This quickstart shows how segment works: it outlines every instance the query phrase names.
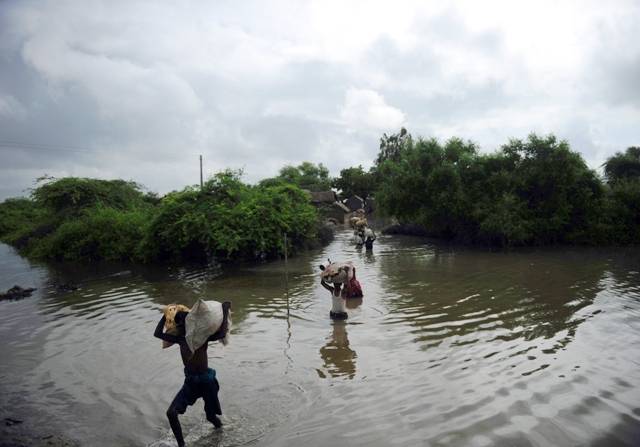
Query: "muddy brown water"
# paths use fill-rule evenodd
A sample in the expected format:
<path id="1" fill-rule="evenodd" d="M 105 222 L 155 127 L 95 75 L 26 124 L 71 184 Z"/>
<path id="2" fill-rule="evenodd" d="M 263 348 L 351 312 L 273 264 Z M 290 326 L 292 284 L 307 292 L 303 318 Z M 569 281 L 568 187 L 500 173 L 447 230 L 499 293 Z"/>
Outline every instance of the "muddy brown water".
<path id="1" fill-rule="evenodd" d="M 81 446 L 175 446 L 164 412 L 184 379 L 177 346 L 163 350 L 152 334 L 164 305 L 175 302 L 191 306 L 198 298 L 233 302 L 233 329 L 229 346 L 215 344 L 209 349 L 210 365 L 217 370 L 225 429 L 216 431 L 205 419 L 201 401 L 181 417 L 188 446 L 323 446 L 330 445 L 411 446 L 632 446 L 640 443 L 640 249 L 559 247 L 503 251 L 453 246 L 417 237 L 379 236 L 372 252 L 354 247 L 350 230 L 339 229 L 332 245 L 303 257 L 261 265 L 224 269 L 189 266 L 166 268 L 114 263 L 38 263 L 19 258 L 5 245 L 0 246 L 0 291 L 16 285 L 39 288 L 30 299 L 0 302 L 0 416 L 24 421 L 20 425 L 41 433 L 55 433 L 77 440 Z M 330 321 L 331 295 L 319 285 L 319 264 L 327 259 L 354 261 L 365 295 L 362 300 L 350 300 L 347 322 Z M 54 283 L 78 285 L 74 292 L 54 287 Z"/>

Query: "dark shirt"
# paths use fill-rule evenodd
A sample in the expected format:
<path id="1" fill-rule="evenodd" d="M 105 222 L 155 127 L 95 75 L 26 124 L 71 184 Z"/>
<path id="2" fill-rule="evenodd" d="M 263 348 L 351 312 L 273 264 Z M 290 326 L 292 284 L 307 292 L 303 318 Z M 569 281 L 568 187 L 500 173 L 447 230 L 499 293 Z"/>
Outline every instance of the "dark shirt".
<path id="1" fill-rule="evenodd" d="M 368 237 L 365 242 L 365 247 L 370 250 L 373 249 L 373 241 L 375 240 L 370 237 Z"/>

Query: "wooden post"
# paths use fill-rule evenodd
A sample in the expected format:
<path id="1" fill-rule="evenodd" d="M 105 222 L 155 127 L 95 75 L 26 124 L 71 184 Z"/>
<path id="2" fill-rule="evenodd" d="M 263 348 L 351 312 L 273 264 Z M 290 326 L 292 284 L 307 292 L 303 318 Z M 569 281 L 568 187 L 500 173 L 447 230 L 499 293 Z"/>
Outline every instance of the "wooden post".
<path id="1" fill-rule="evenodd" d="M 287 243 L 287 239 L 286 232 L 284 236 L 285 254 L 285 281 L 286 287 L 287 309 L 287 314 L 288 316 L 290 311 L 289 306 L 288 283 L 288 260 Z"/>

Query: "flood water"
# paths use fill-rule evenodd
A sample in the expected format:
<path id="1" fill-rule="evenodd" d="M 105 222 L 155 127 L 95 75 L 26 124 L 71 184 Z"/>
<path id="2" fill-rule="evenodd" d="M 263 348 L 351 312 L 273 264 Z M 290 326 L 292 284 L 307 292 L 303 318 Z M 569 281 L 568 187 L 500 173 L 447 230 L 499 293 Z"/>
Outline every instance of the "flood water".
<path id="1" fill-rule="evenodd" d="M 181 418 L 187 444 L 193 446 L 579 446 L 632 446 L 640 444 L 640 249 L 556 247 L 505 251 L 453 246 L 423 238 L 380 235 L 371 252 L 354 247 L 351 231 L 340 228 L 332 245 L 303 257 L 254 266 L 224 269 L 189 266 L 171 268 L 112 263 L 35 263 L 16 256 L 7 246 L 0 246 L 0 291 L 16 285 L 39 288 L 32 296 L 19 301 L 0 301 L 0 413 L 40 432 L 62 433 L 85 446 L 175 446 L 164 412 L 184 380 L 177 346 L 166 349 L 152 335 L 164 305 L 176 302 L 190 306 L 199 298 L 233 302 L 233 328 L 228 347 L 215 343 L 209 348 L 210 363 L 220 380 L 224 430 L 216 430 L 206 421 L 201 400 Z M 330 321 L 331 294 L 320 286 L 318 265 L 326 259 L 354 261 L 365 298 L 349 301 L 349 319 L 345 322 Z M 75 283 L 79 290 L 65 291 L 52 287 L 56 283 Z"/>

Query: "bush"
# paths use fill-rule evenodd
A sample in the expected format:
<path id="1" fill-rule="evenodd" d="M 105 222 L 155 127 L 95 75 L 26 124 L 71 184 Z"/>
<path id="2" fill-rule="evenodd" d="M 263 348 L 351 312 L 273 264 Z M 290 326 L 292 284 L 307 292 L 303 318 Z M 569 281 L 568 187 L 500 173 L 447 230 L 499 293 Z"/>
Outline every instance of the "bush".
<path id="1" fill-rule="evenodd" d="M 124 211 L 149 206 L 149 201 L 156 197 L 152 194 L 143 195 L 141 185 L 131 181 L 117 180 L 105 180 L 71 177 L 59 179 L 47 177 L 36 180 L 41 186 L 32 191 L 31 196 L 41 209 L 49 212 L 59 220 L 73 219 L 78 218 L 83 214 L 84 210 L 99 207 L 111 208 Z"/>
<path id="2" fill-rule="evenodd" d="M 30 238 L 24 253 L 37 258 L 51 258 L 67 260 L 105 260 L 140 261 L 144 259 L 141 242 L 144 238 L 153 210 L 123 211 L 105 207 L 98 207 L 87 210 L 79 219 L 65 221 L 55 231 L 45 235 L 41 238 Z"/>
<path id="3" fill-rule="evenodd" d="M 31 199 L 11 199 L 0 205 L 0 214 L 4 214 L 4 226 L 0 238 L 28 256 L 39 258 L 78 259 L 135 260 L 142 258 L 140 245 L 154 209 L 150 201 L 154 194 L 143 195 L 138 184 L 121 180 L 108 181 L 73 177 L 60 179 L 45 177 L 36 181 L 43 184 L 31 192 Z"/>
<path id="4" fill-rule="evenodd" d="M 267 187 L 252 187 L 240 181 L 241 172 L 226 171 L 216 175 L 203 185 L 202 191 L 190 188 L 164 199 L 160 205 L 158 214 L 152 222 L 145 243 L 146 247 L 157 246 L 161 248 L 157 255 L 160 259 L 178 261 L 215 259 L 222 262 L 239 262 L 278 258 L 284 255 L 284 234 L 286 233 L 293 247 L 293 255 L 301 247 L 307 247 L 309 239 L 313 239 L 316 234 L 315 226 L 319 219 L 306 194 L 294 185 Z"/>
<path id="5" fill-rule="evenodd" d="M 612 189 L 612 193 L 608 200 L 610 221 L 609 220 L 612 232 L 612 238 L 616 243 L 623 244 L 631 244 L 636 245 L 640 244 L 640 177 L 630 178 L 631 179 L 624 178 L 618 181 Z"/>
<path id="6" fill-rule="evenodd" d="M 601 239 L 599 234 L 605 227 L 597 217 L 603 210 L 604 187 L 595 172 L 588 168 L 579 154 L 570 150 L 568 142 L 558 142 L 553 135 L 543 138 L 531 133 L 526 141 L 512 140 L 495 154 L 478 155 L 475 144 L 454 138 L 442 146 L 434 139 L 405 138 L 395 145 L 392 156 L 381 154 L 376 172 L 380 177 L 380 186 L 376 194 L 376 202 L 384 215 L 394 216 L 402 222 L 419 224 L 427 233 L 458 241 L 502 245 L 536 245 L 560 243 L 584 243 L 585 237 L 591 241 Z"/>
<path id="7" fill-rule="evenodd" d="M 4 241 L 8 238 L 11 238 L 11 234 L 17 232 L 33 227 L 33 222 L 39 219 L 42 215 L 42 213 L 34 202 L 26 198 L 9 198 L 0 204 L 0 240 Z"/>

